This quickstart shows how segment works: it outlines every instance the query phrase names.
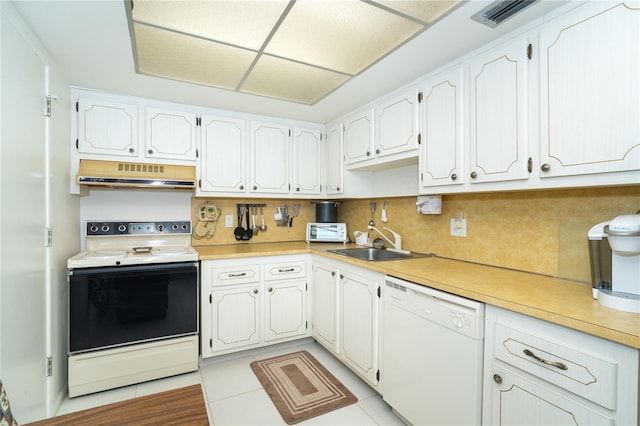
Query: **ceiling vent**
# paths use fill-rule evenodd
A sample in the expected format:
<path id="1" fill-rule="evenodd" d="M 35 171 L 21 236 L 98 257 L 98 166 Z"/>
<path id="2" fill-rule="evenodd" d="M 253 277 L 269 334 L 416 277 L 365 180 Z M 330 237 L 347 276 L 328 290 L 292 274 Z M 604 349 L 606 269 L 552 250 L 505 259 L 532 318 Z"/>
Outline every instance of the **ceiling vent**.
<path id="1" fill-rule="evenodd" d="M 493 28 L 539 0 L 501 0 L 493 3 L 470 17 L 471 19 L 486 25 Z"/>

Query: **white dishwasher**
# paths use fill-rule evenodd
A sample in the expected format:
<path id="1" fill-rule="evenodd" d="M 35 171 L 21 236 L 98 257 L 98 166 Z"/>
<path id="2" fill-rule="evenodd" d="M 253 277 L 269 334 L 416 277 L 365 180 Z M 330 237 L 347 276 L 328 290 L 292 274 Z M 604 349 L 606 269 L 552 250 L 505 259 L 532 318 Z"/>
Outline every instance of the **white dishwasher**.
<path id="1" fill-rule="evenodd" d="M 402 280 L 387 276 L 384 291 L 383 336 L 383 398 L 400 416 L 413 425 L 481 425 L 484 327 L 484 304 Z"/>

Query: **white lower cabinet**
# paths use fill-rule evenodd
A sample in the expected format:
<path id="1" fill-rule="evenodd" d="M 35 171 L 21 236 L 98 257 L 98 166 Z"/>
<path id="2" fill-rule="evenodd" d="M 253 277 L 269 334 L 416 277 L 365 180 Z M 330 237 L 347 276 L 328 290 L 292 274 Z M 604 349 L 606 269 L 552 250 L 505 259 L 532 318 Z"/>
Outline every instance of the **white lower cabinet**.
<path id="1" fill-rule="evenodd" d="M 314 311 L 313 336 L 322 344 L 335 354 L 349 368 L 375 387 L 379 385 L 379 350 L 380 296 L 381 286 L 384 281 L 384 275 L 341 262 L 323 261 L 314 263 L 313 279 Z"/>
<path id="2" fill-rule="evenodd" d="M 202 302 L 201 349 L 203 358 L 234 352 L 300 338 L 308 335 L 308 317 L 307 254 L 306 255 L 276 256 L 239 259 L 203 260 L 201 268 L 201 298 Z"/>
<path id="3" fill-rule="evenodd" d="M 483 425 L 555 424 L 594 425 L 638 425 L 638 384 L 639 350 L 580 332 L 491 306 L 487 306 L 486 317 L 485 368 L 483 406 Z"/>

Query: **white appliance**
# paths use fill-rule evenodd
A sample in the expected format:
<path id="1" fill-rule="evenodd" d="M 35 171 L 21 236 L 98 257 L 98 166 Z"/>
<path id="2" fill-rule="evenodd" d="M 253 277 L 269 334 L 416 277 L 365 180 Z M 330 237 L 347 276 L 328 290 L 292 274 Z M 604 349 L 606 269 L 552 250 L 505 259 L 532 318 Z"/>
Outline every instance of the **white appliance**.
<path id="1" fill-rule="evenodd" d="M 347 228 L 346 223 L 308 223 L 306 230 L 306 242 L 339 242 L 344 243 L 348 241 Z"/>
<path id="2" fill-rule="evenodd" d="M 383 398 L 399 416 L 414 425 L 481 425 L 484 328 L 484 304 L 388 276 L 384 291 L 383 332 Z"/>
<path id="3" fill-rule="evenodd" d="M 199 351 L 198 341 L 199 321 L 199 270 L 198 253 L 191 245 L 191 225 L 188 220 L 167 222 L 87 222 L 86 227 L 86 251 L 69 258 L 67 262 L 69 291 L 68 338 L 68 384 L 70 397 L 81 395 L 197 370 Z"/>
<path id="4" fill-rule="evenodd" d="M 640 313 L 640 214 L 619 216 L 608 222 L 603 222 L 592 227 L 588 234 L 591 266 L 593 297 L 605 306 L 624 311 Z"/>

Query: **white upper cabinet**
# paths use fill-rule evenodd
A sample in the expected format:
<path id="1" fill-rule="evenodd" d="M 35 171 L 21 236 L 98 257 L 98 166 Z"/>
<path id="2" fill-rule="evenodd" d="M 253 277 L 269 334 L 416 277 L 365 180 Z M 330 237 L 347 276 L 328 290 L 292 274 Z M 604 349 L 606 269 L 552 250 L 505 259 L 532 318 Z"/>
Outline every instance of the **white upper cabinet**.
<path id="1" fill-rule="evenodd" d="M 288 194 L 290 190 L 289 163 L 290 127 L 271 123 L 251 121 L 250 147 L 251 157 L 251 184 L 250 191 L 256 193 Z"/>
<path id="2" fill-rule="evenodd" d="M 637 56 L 640 49 L 640 9 L 637 2 L 592 2 L 580 7 L 574 12 L 556 19 L 540 31 L 540 108 L 541 114 L 540 177 L 549 177 L 635 170 L 640 169 L 640 61 Z"/>
<path id="3" fill-rule="evenodd" d="M 471 183 L 489 182 L 524 179 L 528 178 L 529 145 L 528 140 L 528 98 L 529 59 L 528 55 L 531 51 L 530 42 L 526 39 L 518 39 L 507 44 L 491 50 L 472 59 L 469 66 L 470 72 L 470 173 Z"/>
<path id="4" fill-rule="evenodd" d="M 292 163 L 293 175 L 293 185 L 290 192 L 297 194 L 314 195 L 319 195 L 322 189 L 320 167 L 321 163 L 322 135 L 321 131 L 317 129 L 310 129 L 294 127 L 293 136 L 293 159 Z"/>
<path id="5" fill-rule="evenodd" d="M 426 187 L 457 184 L 464 184 L 466 175 L 463 166 L 465 141 L 464 110 L 464 67 L 456 67 L 425 81 L 423 88 L 423 127 L 422 150 L 420 158 L 421 186 Z"/>
<path id="6" fill-rule="evenodd" d="M 202 136 L 201 147 L 201 153 L 199 161 L 199 185 L 198 192 L 242 193 L 246 188 L 246 161 L 245 120 L 205 115 L 201 117 Z"/>
<path id="7" fill-rule="evenodd" d="M 92 100 L 81 98 L 77 102 L 78 124 L 78 136 L 76 146 L 77 151 L 82 154 L 91 154 L 135 157 L 139 156 L 138 147 L 138 105 Z"/>
<path id="8" fill-rule="evenodd" d="M 146 127 L 145 150 L 145 156 L 150 158 L 171 159 L 196 160 L 197 149 L 196 148 L 196 114 L 192 112 L 186 112 L 150 107 L 145 108 Z"/>
<path id="9" fill-rule="evenodd" d="M 345 165 L 351 165 L 355 163 L 362 162 L 373 158 L 373 134 L 374 130 L 373 123 L 373 109 L 367 109 L 356 114 L 354 114 L 344 120 L 344 161 Z"/>
<path id="10" fill-rule="evenodd" d="M 416 150 L 419 145 L 419 89 L 410 89 L 410 90 L 385 100 L 376 106 L 376 124 L 375 156 L 379 158 L 393 154 Z"/>
<path id="11" fill-rule="evenodd" d="M 344 172 L 343 163 L 344 159 L 343 150 L 343 123 L 328 127 L 326 135 L 326 164 L 325 170 L 326 176 L 325 182 L 326 195 L 342 194 L 344 190 L 343 186 Z"/>

